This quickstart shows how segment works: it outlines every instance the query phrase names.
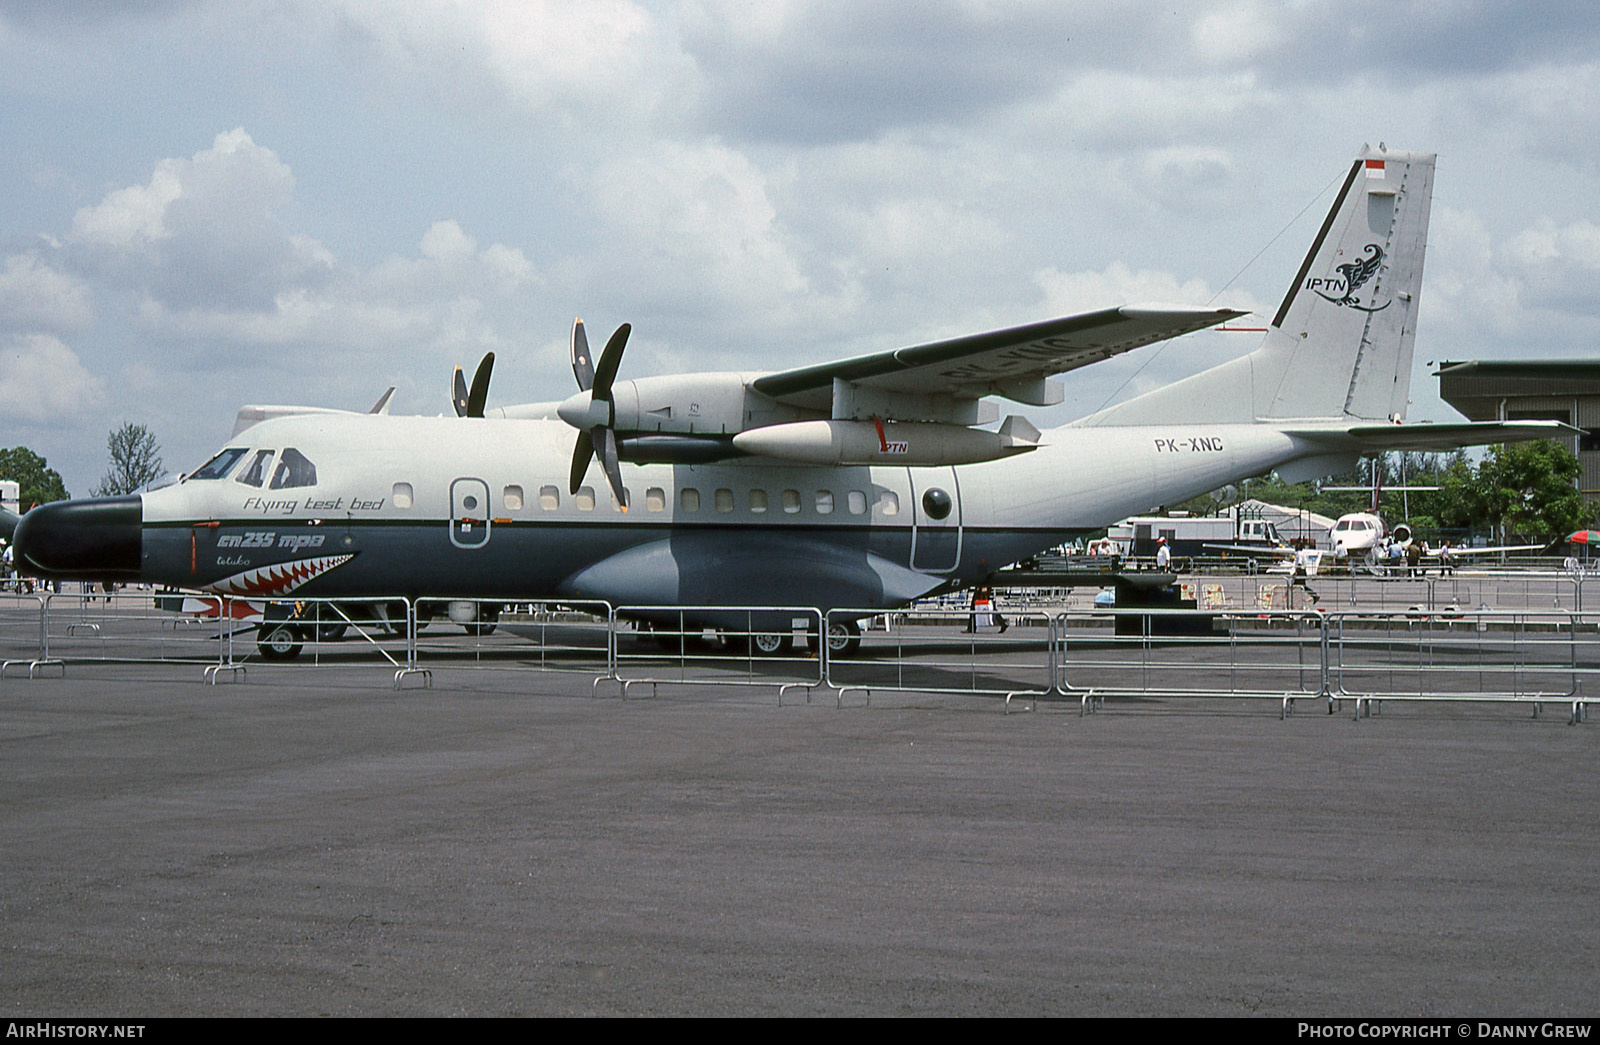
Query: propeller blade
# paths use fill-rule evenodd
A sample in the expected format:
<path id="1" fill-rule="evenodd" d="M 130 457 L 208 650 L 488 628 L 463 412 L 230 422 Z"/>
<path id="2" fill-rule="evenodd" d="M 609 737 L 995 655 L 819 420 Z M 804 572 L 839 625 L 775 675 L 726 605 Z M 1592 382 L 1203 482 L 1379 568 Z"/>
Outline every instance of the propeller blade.
<path id="1" fill-rule="evenodd" d="M 570 473 L 569 494 L 576 494 L 587 472 L 589 464 L 594 455 L 594 442 L 590 430 L 579 430 L 575 444 Z"/>
<path id="2" fill-rule="evenodd" d="M 628 509 L 627 492 L 622 483 L 616 437 L 612 427 L 601 428 L 601 438 L 596 448 L 596 452 L 599 457 L 615 499 L 624 512 Z"/>
<path id="3" fill-rule="evenodd" d="M 596 400 L 609 400 L 611 396 L 611 386 L 620 365 L 622 354 L 631 331 L 631 324 L 623 323 L 613 334 L 603 349 L 598 366 L 595 372 L 591 392 Z"/>
<path id="4" fill-rule="evenodd" d="M 452 392 L 452 402 L 458 417 L 467 417 L 468 397 L 468 391 L 461 366 L 456 366 L 454 373 Z"/>
<path id="5" fill-rule="evenodd" d="M 583 323 L 580 317 L 574 320 L 571 336 L 571 360 L 574 374 L 580 391 L 589 391 L 593 386 L 595 372 Z"/>
<path id="6" fill-rule="evenodd" d="M 482 418 L 489 384 L 494 362 L 494 352 L 489 352 L 482 359 L 472 381 L 470 392 L 468 396 L 465 417 Z"/>

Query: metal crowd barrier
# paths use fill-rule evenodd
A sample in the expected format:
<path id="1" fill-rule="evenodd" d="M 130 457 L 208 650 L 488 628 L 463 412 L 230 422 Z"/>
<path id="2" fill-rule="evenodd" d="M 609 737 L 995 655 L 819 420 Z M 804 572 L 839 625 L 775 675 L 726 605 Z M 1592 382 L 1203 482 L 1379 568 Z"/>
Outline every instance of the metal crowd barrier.
<path id="1" fill-rule="evenodd" d="M 0 678 L 5 677 L 12 669 L 25 667 L 30 678 L 37 677 L 40 670 L 48 666 L 65 666 L 50 657 L 47 618 L 45 611 L 46 593 L 21 594 L 0 594 Z"/>
<path id="2" fill-rule="evenodd" d="M 865 621 L 857 650 L 829 651 L 824 661 L 824 680 L 837 691 L 836 702 L 842 705 L 848 693 L 861 692 L 869 703 L 874 690 L 1004 696 L 1007 709 L 1019 698 L 1039 698 L 1051 692 L 1055 682 L 1054 657 L 1056 638 L 1053 619 L 1046 615 L 1002 607 L 977 613 L 970 609 L 835 609 L 826 614 L 831 633 L 837 625 Z"/>
<path id="3" fill-rule="evenodd" d="M 616 606 L 611 632 L 612 668 L 608 676 L 595 679 L 594 688 L 607 681 L 616 683 L 621 697 L 634 685 L 651 685 L 653 694 L 664 684 L 777 686 L 780 705 L 789 690 L 804 690 L 807 695 L 823 684 L 824 656 L 812 650 L 822 622 L 820 610 L 805 607 Z M 696 621 L 715 620 L 718 627 L 704 627 Z"/>
<path id="4" fill-rule="evenodd" d="M 458 664 L 465 658 L 476 668 L 506 671 L 565 671 L 609 677 L 613 672 L 613 609 L 606 601 L 549 601 L 508 603 L 504 600 L 429 598 L 412 602 L 415 668 L 428 672 L 427 664 Z"/>
<path id="5" fill-rule="evenodd" d="M 52 661 L 61 661 L 63 673 L 67 663 L 102 662 L 125 663 L 177 663 L 208 664 L 218 659 L 217 623 L 198 616 L 170 613 L 163 596 L 137 589 L 104 590 L 86 585 L 64 584 L 61 591 L 46 593 L 41 611 L 42 653 Z M 214 596 L 192 596 L 188 597 L 209 606 L 214 617 L 220 600 Z"/>
<path id="6" fill-rule="evenodd" d="M 236 625 L 238 600 L 224 600 L 225 662 L 211 673 L 213 680 L 220 671 L 239 672 L 249 663 L 295 660 L 318 666 L 325 664 L 348 665 L 374 661 L 392 671 L 395 689 L 411 677 L 431 686 L 431 672 L 417 664 L 414 605 L 406 598 L 346 598 L 302 597 L 265 604 L 263 617 Z M 243 646 L 243 659 L 237 654 Z"/>
<path id="7" fill-rule="evenodd" d="M 1330 611 L 1328 594 L 1314 610 L 1243 606 L 1251 592 L 1212 591 L 1198 592 L 1205 609 L 1071 609 L 1001 606 L 992 618 L 961 608 L 851 609 L 610 606 L 602 602 L 514 604 L 464 599 L 302 599 L 268 605 L 265 629 L 255 606 L 222 597 L 180 593 L 84 590 L 0 595 L 0 678 L 87 662 L 202 664 L 207 681 L 238 677 L 271 658 L 275 639 L 296 647 L 299 665 L 383 665 L 398 688 L 408 680 L 431 685 L 436 666 L 533 672 L 576 671 L 592 676 L 592 693 L 610 681 L 622 696 L 634 685 L 774 685 L 780 695 L 829 687 L 841 706 L 850 695 L 892 691 L 1002 696 L 1008 711 L 1018 700 L 1077 699 L 1081 715 L 1121 697 L 1230 697 L 1278 700 L 1285 717 L 1305 698 L 1322 698 L 1331 710 L 1353 700 L 1358 719 L 1380 710 L 1385 701 L 1521 703 L 1538 713 L 1543 703 L 1569 703 L 1574 724 L 1587 718 L 1588 694 L 1600 677 L 1600 616 L 1557 605 L 1485 611 L 1444 600 L 1440 589 L 1400 610 L 1366 601 Z M 1520 593 L 1536 603 L 1574 592 L 1546 579 Z M 814 652 L 824 633 L 840 643 Z"/>
<path id="8" fill-rule="evenodd" d="M 1559 610 L 1524 612 L 1474 610 L 1377 615 L 1341 614 L 1330 618 L 1329 699 L 1354 699 L 1358 717 L 1379 709 L 1384 701 L 1442 702 L 1453 701 L 1522 703 L 1532 705 L 1536 716 L 1545 702 L 1570 702 L 1574 723 L 1588 716 L 1585 682 L 1600 672 L 1600 640 L 1595 617 Z"/>
<path id="9" fill-rule="evenodd" d="M 1079 698 L 1081 714 L 1099 708 L 1107 697 L 1150 695 L 1261 698 L 1282 701 L 1285 714 L 1293 710 L 1295 699 L 1323 695 L 1327 687 L 1323 614 L 1307 611 L 1268 610 L 1246 613 L 1206 610 L 1109 609 L 1063 613 L 1054 618 L 1057 634 L 1055 687 L 1062 695 Z"/>

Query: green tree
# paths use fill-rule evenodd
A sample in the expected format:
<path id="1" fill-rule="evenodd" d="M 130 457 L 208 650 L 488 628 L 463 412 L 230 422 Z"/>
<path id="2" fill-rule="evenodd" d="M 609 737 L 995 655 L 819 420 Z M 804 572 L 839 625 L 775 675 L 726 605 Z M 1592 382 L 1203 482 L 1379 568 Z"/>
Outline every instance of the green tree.
<path id="1" fill-rule="evenodd" d="M 154 437 L 143 424 L 127 423 L 109 433 L 107 442 L 111 468 L 92 492 L 92 496 L 113 496 L 134 493 L 161 475 L 163 463 Z"/>
<path id="2" fill-rule="evenodd" d="M 48 467 L 45 459 L 25 447 L 20 446 L 10 449 L 0 449 L 0 478 L 18 482 L 20 508 L 25 511 L 35 505 L 68 498 L 68 493 L 58 472 Z"/>
<path id="3" fill-rule="evenodd" d="M 1488 455 L 1474 468 L 1462 464 L 1446 473 L 1442 500 L 1447 520 L 1456 524 L 1486 524 L 1495 528 L 1503 540 L 1551 541 L 1590 524 L 1595 512 L 1573 485 L 1581 470 L 1576 457 L 1565 445 L 1552 441 L 1541 440 L 1492 447 Z"/>

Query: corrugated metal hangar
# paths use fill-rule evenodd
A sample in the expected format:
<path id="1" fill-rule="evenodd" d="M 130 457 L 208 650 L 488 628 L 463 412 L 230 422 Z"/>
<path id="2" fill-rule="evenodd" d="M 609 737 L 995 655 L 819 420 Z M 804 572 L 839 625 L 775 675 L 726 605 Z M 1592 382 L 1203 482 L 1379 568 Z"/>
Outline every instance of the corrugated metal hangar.
<path id="1" fill-rule="evenodd" d="M 1472 421 L 1550 419 L 1561 421 L 1583 430 L 1567 443 L 1578 456 L 1581 468 L 1578 487 L 1587 498 L 1600 499 L 1600 360 L 1554 360 L 1442 362 L 1436 374 L 1442 399 Z"/>

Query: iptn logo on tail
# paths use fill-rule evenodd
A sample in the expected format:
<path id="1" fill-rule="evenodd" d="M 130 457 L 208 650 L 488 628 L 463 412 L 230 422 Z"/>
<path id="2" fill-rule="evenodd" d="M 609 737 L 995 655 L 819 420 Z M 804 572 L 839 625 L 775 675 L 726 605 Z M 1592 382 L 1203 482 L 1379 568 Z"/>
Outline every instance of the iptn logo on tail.
<path id="1" fill-rule="evenodd" d="M 1329 302 L 1367 312 L 1375 312 L 1387 307 L 1393 300 L 1387 301 L 1382 305 L 1362 306 L 1354 294 L 1377 273 L 1383 262 L 1385 255 L 1379 244 L 1371 243 L 1364 248 L 1365 258 L 1336 266 L 1336 271 L 1340 274 L 1338 278 L 1313 278 L 1307 281 L 1307 287 Z M 1339 292 L 1338 296 L 1324 292 L 1323 287 Z"/>

